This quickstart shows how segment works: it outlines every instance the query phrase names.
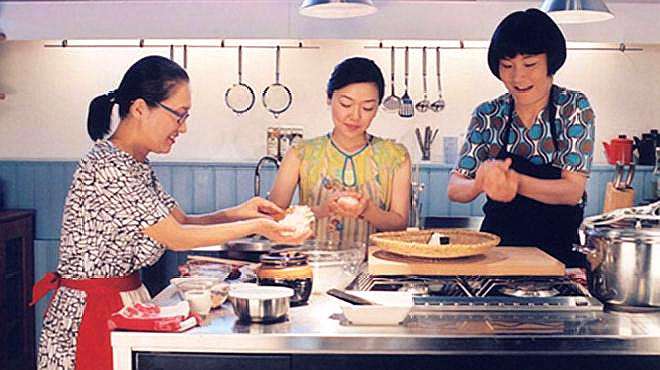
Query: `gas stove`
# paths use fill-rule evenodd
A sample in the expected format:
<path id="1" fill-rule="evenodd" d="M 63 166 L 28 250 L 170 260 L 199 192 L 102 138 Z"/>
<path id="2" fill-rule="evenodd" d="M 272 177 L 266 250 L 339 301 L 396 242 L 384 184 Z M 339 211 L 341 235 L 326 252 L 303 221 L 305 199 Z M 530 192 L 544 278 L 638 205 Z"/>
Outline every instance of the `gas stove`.
<path id="1" fill-rule="evenodd" d="M 598 311 L 603 309 L 602 303 L 592 296 L 586 288 L 567 277 L 494 277 L 472 276 L 419 276 L 415 275 L 379 276 L 362 273 L 346 288 L 350 290 L 375 291 L 397 291 L 412 292 L 416 310 L 447 311 Z"/>

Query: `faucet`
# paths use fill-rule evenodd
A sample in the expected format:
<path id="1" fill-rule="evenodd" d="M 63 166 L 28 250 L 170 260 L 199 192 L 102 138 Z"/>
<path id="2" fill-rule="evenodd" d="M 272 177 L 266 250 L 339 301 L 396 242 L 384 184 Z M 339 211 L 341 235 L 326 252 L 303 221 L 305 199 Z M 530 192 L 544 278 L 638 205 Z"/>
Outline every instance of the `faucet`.
<path id="1" fill-rule="evenodd" d="M 261 177 L 260 173 L 261 167 L 264 163 L 269 161 L 274 163 L 277 170 L 280 166 L 280 161 L 277 157 L 267 155 L 260 158 L 256 165 L 254 177 L 254 192 L 255 196 L 260 196 L 261 184 Z"/>
<path id="2" fill-rule="evenodd" d="M 422 227 L 421 223 L 422 211 L 422 194 L 424 190 L 425 184 L 421 182 L 420 163 L 415 163 L 412 168 L 411 179 L 410 208 L 411 212 L 409 214 L 409 225 L 413 227 L 418 228 Z"/>

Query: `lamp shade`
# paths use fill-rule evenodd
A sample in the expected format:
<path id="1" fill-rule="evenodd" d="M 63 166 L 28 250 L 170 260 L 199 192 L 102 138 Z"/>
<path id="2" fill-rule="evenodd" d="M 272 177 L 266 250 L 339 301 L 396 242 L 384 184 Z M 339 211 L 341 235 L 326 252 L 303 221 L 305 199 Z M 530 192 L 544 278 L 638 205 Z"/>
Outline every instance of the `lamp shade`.
<path id="1" fill-rule="evenodd" d="M 602 21 L 610 19 L 614 17 L 602 0 L 544 0 L 540 8 L 550 16 L 558 23 L 584 23 Z"/>
<path id="2" fill-rule="evenodd" d="M 375 13 L 377 9 L 371 0 L 304 0 L 299 8 L 299 13 L 302 15 L 320 18 L 348 18 L 368 15 Z"/>

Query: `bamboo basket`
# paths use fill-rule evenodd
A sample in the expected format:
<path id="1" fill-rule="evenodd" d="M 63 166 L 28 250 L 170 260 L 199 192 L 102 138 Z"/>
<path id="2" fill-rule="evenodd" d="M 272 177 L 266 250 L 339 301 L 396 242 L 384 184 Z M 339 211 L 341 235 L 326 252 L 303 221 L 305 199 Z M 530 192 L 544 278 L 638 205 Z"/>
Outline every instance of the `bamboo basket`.
<path id="1" fill-rule="evenodd" d="M 370 238 L 371 244 L 376 246 L 385 251 L 403 256 L 411 257 L 434 258 L 454 258 L 470 256 L 482 254 L 499 244 L 500 240 L 498 236 L 488 233 L 463 229 L 427 229 L 423 230 L 388 232 L 384 232 L 372 234 Z M 450 240 L 450 244 L 438 245 L 429 245 L 428 242 L 434 231 L 448 236 Z"/>

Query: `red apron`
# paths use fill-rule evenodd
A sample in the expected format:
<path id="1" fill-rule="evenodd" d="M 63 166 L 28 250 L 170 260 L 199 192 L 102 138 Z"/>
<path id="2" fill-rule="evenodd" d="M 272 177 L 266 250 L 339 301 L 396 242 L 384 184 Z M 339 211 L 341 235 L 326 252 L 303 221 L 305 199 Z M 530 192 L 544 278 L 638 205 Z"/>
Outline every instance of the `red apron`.
<path id="1" fill-rule="evenodd" d="M 77 339 L 75 366 L 76 370 L 112 370 L 112 353 L 108 320 L 112 314 L 123 308 L 123 304 L 119 293 L 137 289 L 142 285 L 138 270 L 131 275 L 123 277 L 83 279 L 82 280 L 64 279 L 54 272 L 49 272 L 33 286 L 33 297 L 32 306 L 51 290 L 56 289 L 62 286 L 73 289 L 85 291 L 87 295 L 86 303 Z"/>

